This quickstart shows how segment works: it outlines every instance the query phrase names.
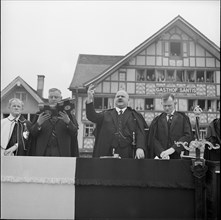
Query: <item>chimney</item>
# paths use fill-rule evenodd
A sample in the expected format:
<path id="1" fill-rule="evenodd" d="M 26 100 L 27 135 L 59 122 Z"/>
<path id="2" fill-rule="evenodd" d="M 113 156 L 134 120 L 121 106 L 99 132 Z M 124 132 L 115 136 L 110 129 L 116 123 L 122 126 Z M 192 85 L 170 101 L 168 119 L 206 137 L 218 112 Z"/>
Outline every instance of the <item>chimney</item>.
<path id="1" fill-rule="evenodd" d="M 44 81 L 45 76 L 43 75 L 38 75 L 37 86 L 37 94 L 41 97 L 43 97 Z"/>

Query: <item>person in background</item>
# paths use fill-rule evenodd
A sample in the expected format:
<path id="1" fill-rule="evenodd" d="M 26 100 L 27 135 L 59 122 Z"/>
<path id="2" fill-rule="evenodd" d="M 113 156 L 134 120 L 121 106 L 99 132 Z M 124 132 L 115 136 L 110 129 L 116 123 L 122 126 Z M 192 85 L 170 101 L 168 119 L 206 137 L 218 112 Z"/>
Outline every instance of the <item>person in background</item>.
<path id="1" fill-rule="evenodd" d="M 65 111 L 61 112 L 61 110 L 58 115 L 52 115 L 46 112 L 37 113 L 34 121 L 30 131 L 32 136 L 32 145 L 30 150 L 29 155 L 34 156 L 44 156 L 65 157 L 72 157 L 70 156 L 77 157 L 78 155 L 78 146 L 77 135 L 78 125 L 74 115 L 68 115 Z M 62 100 L 61 92 L 58 88 L 49 89 L 48 101 L 50 106 L 56 106 L 58 102 Z"/>
<path id="2" fill-rule="evenodd" d="M 175 110 L 175 103 L 176 105 L 174 94 L 168 93 L 162 96 L 162 103 L 164 111 L 152 121 L 149 131 L 148 146 L 150 158 L 156 158 L 154 157 L 165 159 L 179 159 L 181 151 L 185 151 L 181 145 L 178 146 L 174 143 L 178 141 L 189 143 L 193 138 L 191 125 L 188 117 L 183 113 Z"/>
<path id="3" fill-rule="evenodd" d="M 219 145 L 219 146 L 221 145 L 220 130 L 220 118 L 216 118 L 208 125 L 207 130 L 206 140 L 212 143 L 213 145 L 214 146 Z M 209 150 L 207 146 L 206 148 L 205 146 L 204 157 L 207 160 L 216 161 L 220 161 L 220 148 L 218 149 L 213 149 Z"/>
<path id="4" fill-rule="evenodd" d="M 9 106 L 10 114 L 7 118 L 1 119 L 1 155 L 4 156 L 26 156 L 27 151 L 29 146 L 28 145 L 28 141 L 29 131 L 31 126 L 31 122 L 25 119 L 23 115 L 21 115 L 22 112 L 24 108 L 24 104 L 21 100 L 16 98 L 13 98 L 9 100 Z"/>
<path id="5" fill-rule="evenodd" d="M 212 143 L 214 147 L 217 147 L 217 149 L 213 149 L 209 150 L 207 145 L 205 146 L 204 155 L 204 159 L 207 160 L 212 161 L 212 163 L 208 163 L 208 166 L 212 166 L 212 169 L 208 169 L 207 173 L 206 190 L 206 199 L 207 215 L 207 219 L 216 220 L 217 218 L 217 213 L 216 206 L 217 208 L 217 203 L 216 199 L 217 191 L 212 182 L 217 174 L 215 174 L 216 166 L 220 169 L 219 167 L 220 161 L 220 146 L 221 142 L 220 133 L 220 118 L 216 118 L 211 122 L 210 123 L 207 128 L 206 140 Z"/>
<path id="6" fill-rule="evenodd" d="M 93 103 L 95 86 L 90 85 L 87 91 L 88 95 L 86 103 L 86 115 L 89 121 L 96 123 L 95 138 L 95 144 L 93 152 L 93 157 L 112 156 L 117 153 L 121 158 L 136 158 L 141 159 L 145 157 L 146 149 L 146 143 L 145 145 L 146 137 L 145 128 L 147 128 L 147 125 L 142 115 L 129 107 L 128 106 L 129 96 L 127 92 L 123 90 L 118 91 L 115 96 L 115 108 L 103 111 L 99 113 L 95 111 Z M 132 144 L 136 142 L 136 146 Z"/>

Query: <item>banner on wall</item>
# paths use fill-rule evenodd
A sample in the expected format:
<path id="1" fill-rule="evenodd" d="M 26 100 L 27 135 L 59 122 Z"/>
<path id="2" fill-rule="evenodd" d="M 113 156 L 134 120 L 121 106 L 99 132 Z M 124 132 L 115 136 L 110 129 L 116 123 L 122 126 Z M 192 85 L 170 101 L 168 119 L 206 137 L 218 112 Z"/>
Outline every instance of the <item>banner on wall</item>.
<path id="1" fill-rule="evenodd" d="M 155 88 L 156 94 L 169 93 L 175 93 L 181 95 L 191 95 L 195 96 L 196 94 L 196 88 L 189 88 L 185 86 L 181 87 L 165 87 L 159 86 L 161 87 L 157 87 Z"/>

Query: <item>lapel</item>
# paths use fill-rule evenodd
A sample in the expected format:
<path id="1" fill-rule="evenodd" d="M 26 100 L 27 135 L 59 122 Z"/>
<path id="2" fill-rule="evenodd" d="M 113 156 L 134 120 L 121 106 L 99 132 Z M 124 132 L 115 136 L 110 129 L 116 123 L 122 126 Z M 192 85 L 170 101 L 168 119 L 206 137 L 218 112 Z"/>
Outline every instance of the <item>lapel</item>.
<path id="1" fill-rule="evenodd" d="M 166 114 L 165 112 L 162 117 L 162 121 L 163 129 L 164 130 L 166 131 L 166 136 L 168 136 L 168 126 Z"/>
<path id="2" fill-rule="evenodd" d="M 26 120 L 23 115 L 21 115 L 18 120 L 20 123 L 24 123 Z"/>
<path id="3" fill-rule="evenodd" d="M 170 130 L 172 130 L 176 123 L 178 116 L 176 112 L 177 111 L 175 111 L 173 116 L 170 128 Z"/>
<path id="4" fill-rule="evenodd" d="M 118 123 L 117 118 L 118 114 L 116 110 L 117 109 L 113 109 L 110 113 L 114 123 L 114 126 L 115 128 L 118 127 Z"/>
<path id="5" fill-rule="evenodd" d="M 131 112 L 127 109 L 126 109 L 123 114 L 123 120 L 122 127 L 124 127 L 126 123 L 127 122 Z"/>

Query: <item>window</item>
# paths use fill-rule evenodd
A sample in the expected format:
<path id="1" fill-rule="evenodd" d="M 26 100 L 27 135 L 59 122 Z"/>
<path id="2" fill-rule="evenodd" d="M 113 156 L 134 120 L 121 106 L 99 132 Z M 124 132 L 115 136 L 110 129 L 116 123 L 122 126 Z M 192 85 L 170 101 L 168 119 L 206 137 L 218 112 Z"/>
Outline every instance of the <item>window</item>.
<path id="1" fill-rule="evenodd" d="M 213 84 L 214 80 L 214 72 L 212 71 L 206 71 L 206 82 L 210 82 L 211 83 L 212 82 Z"/>
<path id="2" fill-rule="evenodd" d="M 94 99 L 94 105 L 95 109 L 102 109 L 102 98 L 96 97 Z"/>
<path id="3" fill-rule="evenodd" d="M 205 139 L 206 137 L 206 128 L 200 128 L 200 137 L 201 139 Z"/>
<path id="4" fill-rule="evenodd" d="M 153 99 L 150 99 L 146 98 L 145 101 L 145 110 L 154 110 L 154 104 L 152 103 L 154 103 Z"/>
<path id="5" fill-rule="evenodd" d="M 200 137 L 198 138 L 202 139 L 205 139 L 206 135 L 206 128 L 200 128 L 200 135 L 199 133 Z M 194 128 L 193 130 L 193 134 L 196 139 L 196 132 Z"/>
<path id="6" fill-rule="evenodd" d="M 14 97 L 19 99 L 23 101 L 24 102 L 26 102 L 27 98 L 27 94 L 24 92 L 16 92 Z"/>
<path id="7" fill-rule="evenodd" d="M 220 100 L 217 100 L 216 107 L 217 105 L 217 111 L 220 111 Z"/>
<path id="8" fill-rule="evenodd" d="M 140 111 L 144 110 L 144 99 L 135 99 L 135 109 Z"/>
<path id="9" fill-rule="evenodd" d="M 196 74 L 197 82 L 205 82 L 204 75 L 204 71 L 197 71 Z"/>
<path id="10" fill-rule="evenodd" d="M 210 112 L 214 112 L 216 109 L 216 100 L 207 100 L 207 111 Z"/>
<path id="11" fill-rule="evenodd" d="M 167 72 L 166 81 L 175 81 L 175 77 L 174 72 L 176 71 L 172 70 L 167 70 L 166 74 Z"/>
<path id="12" fill-rule="evenodd" d="M 114 102 L 114 99 L 112 98 L 108 98 L 108 107 L 106 108 L 110 109 L 114 107 L 114 103 L 113 105 Z"/>
<path id="13" fill-rule="evenodd" d="M 149 81 L 155 81 L 155 73 L 154 69 L 147 69 L 146 72 L 146 80 Z"/>
<path id="14" fill-rule="evenodd" d="M 206 100 L 198 100 L 198 104 L 203 111 L 207 111 L 206 106 Z"/>
<path id="15" fill-rule="evenodd" d="M 181 43 L 179 42 L 171 42 L 170 45 L 170 56 L 181 56 Z"/>
<path id="16" fill-rule="evenodd" d="M 166 81 L 165 80 L 165 75 L 164 70 L 157 70 L 156 73 L 156 77 L 157 81 L 162 82 Z"/>
<path id="17" fill-rule="evenodd" d="M 185 74 L 183 70 L 177 70 L 176 81 L 180 82 L 184 82 L 185 80 Z"/>
<path id="18" fill-rule="evenodd" d="M 107 109 L 108 107 L 108 98 L 103 98 L 103 109 Z"/>
<path id="19" fill-rule="evenodd" d="M 145 79 L 145 70 L 143 69 L 138 69 L 136 70 L 137 74 L 137 81 L 144 81 Z"/>
<path id="20" fill-rule="evenodd" d="M 195 100 L 189 99 L 188 102 L 188 111 L 193 111 L 195 107 L 197 104 L 197 100 Z"/>
<path id="21" fill-rule="evenodd" d="M 120 72 L 119 75 L 119 81 L 126 81 L 126 76 L 125 72 Z"/>
<path id="22" fill-rule="evenodd" d="M 95 109 L 108 109 L 108 98 L 95 97 L 94 100 L 94 105 Z"/>
<path id="23" fill-rule="evenodd" d="M 187 76 L 186 81 L 189 82 L 195 82 L 195 74 L 194 70 L 187 70 L 187 73 L 186 78 Z"/>
<path id="24" fill-rule="evenodd" d="M 94 125 L 92 124 L 85 124 L 84 129 L 84 137 L 93 137 Z"/>

